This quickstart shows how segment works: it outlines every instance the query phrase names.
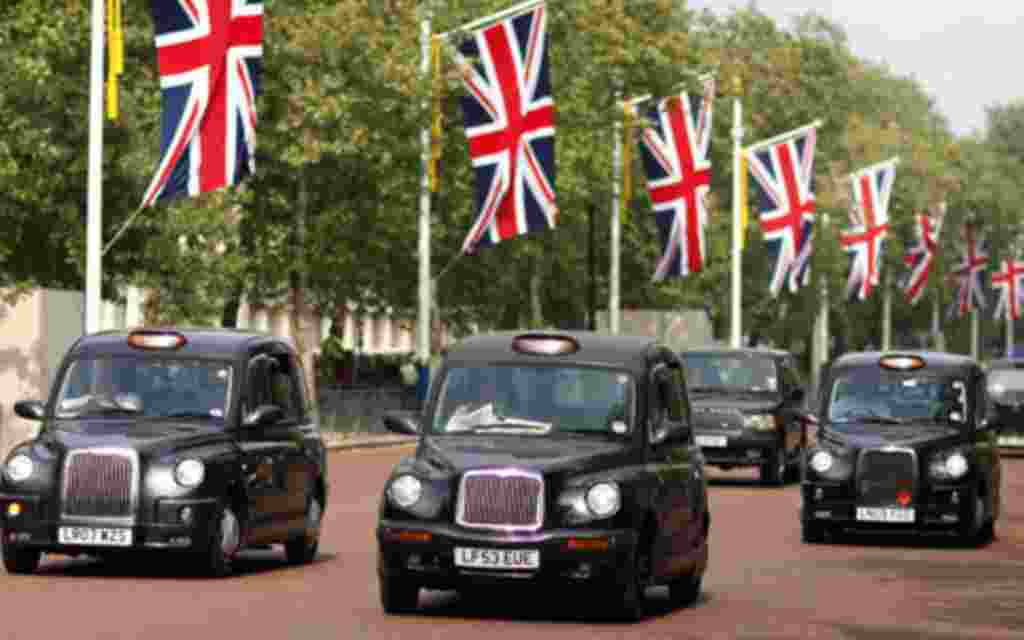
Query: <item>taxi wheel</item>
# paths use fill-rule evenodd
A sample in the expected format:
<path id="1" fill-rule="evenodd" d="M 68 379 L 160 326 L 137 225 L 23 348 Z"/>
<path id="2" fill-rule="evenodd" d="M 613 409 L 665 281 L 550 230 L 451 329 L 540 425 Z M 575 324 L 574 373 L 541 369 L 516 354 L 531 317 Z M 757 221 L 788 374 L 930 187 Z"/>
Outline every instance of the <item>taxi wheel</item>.
<path id="1" fill-rule="evenodd" d="M 3 561 L 6 571 L 10 574 L 16 574 L 21 575 L 34 573 L 40 564 L 42 552 L 38 550 L 21 548 L 15 545 L 7 544 L 3 544 Z"/>
<path id="2" fill-rule="evenodd" d="M 224 577 L 232 574 L 234 561 L 241 545 L 241 527 L 239 519 L 230 506 L 225 505 L 220 508 L 215 518 L 216 523 L 212 530 L 203 568 L 204 573 L 212 577 Z"/>
<path id="3" fill-rule="evenodd" d="M 322 507 L 317 497 L 311 497 L 307 508 L 305 529 L 302 535 L 286 542 L 285 547 L 286 556 L 288 564 L 297 565 L 306 564 L 312 561 L 316 556 L 319 544 L 322 515 Z"/>
<path id="4" fill-rule="evenodd" d="M 785 448 L 781 446 L 774 451 L 769 459 L 760 466 L 760 479 L 762 484 L 770 486 L 781 486 L 785 484 L 788 466 L 786 456 Z"/>
<path id="5" fill-rule="evenodd" d="M 992 541 L 994 533 L 994 528 L 991 521 L 986 521 L 984 500 L 980 495 L 976 495 L 974 506 L 970 513 L 961 526 L 960 535 L 961 541 L 968 546 L 983 546 Z"/>
<path id="6" fill-rule="evenodd" d="M 702 581 L 703 575 L 696 572 L 675 580 L 669 583 L 669 594 L 670 600 L 676 607 L 687 607 L 693 605 L 699 598 L 702 586 Z"/>
<path id="7" fill-rule="evenodd" d="M 417 609 L 420 590 L 418 586 L 395 577 L 379 576 L 379 586 L 382 608 L 387 614 L 400 614 L 413 612 Z"/>
<path id="8" fill-rule="evenodd" d="M 609 596 L 611 601 L 608 610 L 614 620 L 625 622 L 638 622 L 643 619 L 645 607 L 646 576 L 648 575 L 651 562 L 649 552 L 638 548 L 634 556 L 634 566 L 625 585 L 617 581 L 609 586 Z"/>

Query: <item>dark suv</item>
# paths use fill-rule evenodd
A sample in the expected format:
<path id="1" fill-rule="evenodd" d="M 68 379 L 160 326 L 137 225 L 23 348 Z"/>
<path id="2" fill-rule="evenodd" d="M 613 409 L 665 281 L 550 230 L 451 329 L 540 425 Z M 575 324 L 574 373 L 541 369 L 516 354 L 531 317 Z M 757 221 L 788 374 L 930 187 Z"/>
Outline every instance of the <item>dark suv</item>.
<path id="1" fill-rule="evenodd" d="M 237 553 L 246 546 L 284 545 L 288 561 L 302 564 L 315 558 L 327 496 L 325 449 L 311 412 L 303 374 L 295 350 L 284 340 L 267 335 L 223 330 L 151 330 L 93 334 L 76 341 L 63 360 L 48 402 L 24 401 L 15 404 L 16 415 L 43 423 L 38 438 L 17 445 L 6 459 L 0 481 L 3 562 L 9 573 L 31 573 L 38 567 L 42 553 L 105 555 L 143 551 L 195 559 L 210 575 L 228 574 Z"/>
<path id="2" fill-rule="evenodd" d="M 998 420 L 988 400 L 985 375 L 973 359 L 952 354 L 914 351 L 901 353 L 866 352 L 844 355 L 833 364 L 822 384 L 819 413 L 820 430 L 817 445 L 807 452 L 802 485 L 802 526 L 804 542 L 821 542 L 838 529 L 915 532 L 938 531 L 956 534 L 968 542 L 982 544 L 991 540 L 1000 511 L 1001 464 L 997 444 Z"/>
<path id="3" fill-rule="evenodd" d="M 804 408 L 805 390 L 792 355 L 784 351 L 761 349 L 721 349 L 686 350 L 682 356 L 693 406 L 695 438 L 708 464 L 727 470 L 734 467 L 755 466 L 759 468 L 761 481 L 765 484 L 780 485 L 785 483 L 791 471 L 798 469 L 801 456 L 807 443 L 808 415 Z"/>
<path id="4" fill-rule="evenodd" d="M 999 446 L 1009 451 L 1024 451 L 1024 359 L 1005 359 L 991 362 L 987 368 L 988 390 L 989 397 L 998 416 L 1001 428 L 998 440 Z"/>
<path id="5" fill-rule="evenodd" d="M 683 371 L 677 355 L 650 339 L 582 333 L 505 334 L 471 337 L 449 351 L 422 415 L 392 413 L 384 419 L 391 431 L 421 436 L 415 454 L 399 463 L 384 486 L 378 527 L 380 592 L 385 612 L 402 612 L 416 609 L 420 589 L 466 589 L 489 584 L 538 584 L 591 586 L 601 597 L 601 610 L 632 621 L 642 617 L 645 587 L 666 583 L 676 604 L 689 604 L 697 599 L 707 561 L 710 520 L 702 458 L 693 441 Z"/>

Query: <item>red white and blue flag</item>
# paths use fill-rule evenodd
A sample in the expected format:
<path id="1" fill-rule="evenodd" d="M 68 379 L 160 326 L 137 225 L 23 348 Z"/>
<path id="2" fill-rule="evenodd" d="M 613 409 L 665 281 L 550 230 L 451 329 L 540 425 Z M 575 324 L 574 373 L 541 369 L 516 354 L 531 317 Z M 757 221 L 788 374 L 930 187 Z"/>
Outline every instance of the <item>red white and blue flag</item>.
<path id="1" fill-rule="evenodd" d="M 809 281 L 809 259 L 812 249 L 816 206 L 814 190 L 814 154 L 816 143 L 816 127 L 812 125 L 778 137 L 781 141 L 754 145 L 746 150 L 751 173 L 757 187 L 760 225 L 768 246 L 768 252 L 774 266 L 769 288 L 772 296 L 776 296 L 787 281 L 790 292 L 795 292 Z"/>
<path id="2" fill-rule="evenodd" d="M 702 271 L 706 258 L 705 230 L 708 220 L 706 197 L 710 186 L 711 170 L 710 147 L 715 84 L 713 79 L 707 79 L 701 97 L 684 93 L 661 100 L 648 114 L 649 123 L 643 131 L 641 147 L 650 195 L 662 244 L 662 253 L 653 276 L 654 282 L 673 276 L 680 277 Z"/>
<path id="3" fill-rule="evenodd" d="M 934 216 L 926 213 L 918 214 L 916 218 L 916 244 L 908 249 L 903 258 L 904 262 L 911 270 L 902 287 L 906 301 L 911 305 L 916 305 L 923 295 L 926 287 L 931 268 L 938 250 L 940 234 L 944 210 L 943 204 Z"/>
<path id="4" fill-rule="evenodd" d="M 260 0 L 152 0 L 162 100 L 162 129 L 161 158 L 155 175 L 143 198 L 142 207 L 148 207 L 157 202 L 187 195 L 193 196 L 237 183 L 254 170 L 255 136 L 257 117 L 255 103 L 259 90 L 262 53 L 263 5 Z"/>
<path id="5" fill-rule="evenodd" d="M 962 260 L 952 272 L 951 276 L 957 280 L 958 284 L 957 292 L 950 311 L 956 313 L 957 317 L 962 318 L 973 309 L 984 309 L 986 304 L 983 290 L 982 273 L 989 261 L 989 257 L 982 241 L 978 239 L 974 225 L 965 224 L 965 247 Z"/>
<path id="6" fill-rule="evenodd" d="M 895 159 L 860 170 L 850 176 L 853 192 L 853 198 L 850 212 L 851 228 L 840 234 L 840 243 L 851 258 L 847 290 L 847 298 L 855 298 L 862 301 L 867 299 L 874 287 L 879 286 L 881 262 L 884 246 L 884 241 L 889 229 L 888 209 L 895 176 L 896 163 Z"/>
<path id="7" fill-rule="evenodd" d="M 462 247 L 465 253 L 528 233 L 555 228 L 558 215 L 555 194 L 555 165 L 554 146 L 555 112 L 549 79 L 546 30 L 547 16 L 545 5 L 540 5 L 527 13 L 510 18 L 480 30 L 459 46 L 457 56 L 467 93 L 461 100 L 475 181 L 477 217 Z"/>
<path id="8" fill-rule="evenodd" d="M 1004 317 L 1015 321 L 1020 319 L 1021 311 L 1021 296 L 1024 291 L 1024 262 L 1011 259 L 1003 259 L 1001 271 L 992 275 L 991 279 L 993 288 L 1000 290 L 1000 296 L 994 312 L 994 318 Z"/>

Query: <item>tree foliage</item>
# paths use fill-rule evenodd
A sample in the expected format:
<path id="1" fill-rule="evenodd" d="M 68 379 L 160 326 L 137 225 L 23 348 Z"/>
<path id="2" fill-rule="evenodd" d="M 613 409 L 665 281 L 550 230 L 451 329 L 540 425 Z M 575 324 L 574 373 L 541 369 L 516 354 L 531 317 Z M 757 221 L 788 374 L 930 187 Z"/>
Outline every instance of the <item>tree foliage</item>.
<path id="1" fill-rule="evenodd" d="M 549 57 L 557 115 L 556 148 L 559 228 L 460 257 L 461 243 L 473 220 L 472 177 L 458 103 L 462 87 L 449 50 L 443 56 L 441 188 L 432 201 L 431 250 L 437 308 L 450 325 L 585 327 L 594 303 L 607 301 L 613 132 L 620 115 L 616 94 L 665 96 L 681 87 L 696 91 L 693 72 L 715 71 L 719 89 L 713 128 L 713 174 L 707 271 L 693 277 L 656 284 L 649 281 L 659 249 L 639 162 L 631 168 L 635 193 L 622 219 L 622 299 L 624 307 L 709 309 L 719 338 L 727 332 L 731 220 L 731 100 L 743 99 L 748 144 L 821 118 L 816 161 L 818 210 L 831 220 L 817 227 L 812 271 L 817 285 L 774 299 L 767 295 L 767 259 L 756 221 L 748 231 L 743 272 L 744 328 L 779 345 L 803 351 L 825 287 L 833 304 L 833 325 L 850 349 L 880 343 L 881 294 L 859 303 L 843 300 L 849 261 L 838 246 L 838 233 L 848 225 L 849 172 L 896 155 L 900 156 L 884 270 L 893 286 L 904 272 L 901 257 L 913 237 L 912 215 L 945 200 L 949 207 L 941 260 L 930 289 L 945 307 L 952 294 L 945 277 L 956 260 L 962 222 L 975 219 L 992 242 L 994 260 L 1012 253 L 1023 187 L 1016 180 L 1024 160 L 1024 108 L 1020 102 L 990 107 L 988 136 L 958 139 L 919 81 L 853 55 L 840 26 L 814 13 L 782 26 L 751 6 L 722 14 L 690 11 L 674 0 L 563 0 L 549 3 Z M 432 83 L 420 73 L 420 27 L 429 10 L 435 32 L 448 31 L 509 4 L 503 0 L 429 2 L 409 0 L 265 0 L 266 28 L 256 174 L 242 187 L 144 210 L 104 259 L 104 287 L 108 296 L 127 283 L 157 291 L 150 310 L 154 320 L 202 322 L 231 314 L 241 296 L 257 303 L 281 301 L 301 287 L 305 301 L 328 313 L 349 305 L 390 309 L 411 320 L 416 310 L 421 129 L 429 120 Z M 16 0 L 0 5 L 0 50 L 5 53 L 0 98 L 0 216 L 8 231 L 0 241 L 0 285 L 78 288 L 84 275 L 89 31 L 88 1 L 68 0 L 58 12 L 41 0 Z M 127 62 L 121 90 L 122 118 L 105 126 L 104 236 L 108 241 L 134 212 L 158 159 L 160 103 L 148 3 L 125 3 Z M 896 293 L 893 307 L 897 338 L 908 338 L 929 328 L 931 303 L 909 308 Z M 947 322 L 952 348 L 966 349 L 965 322 Z M 995 336 L 1000 323 L 986 319 L 983 331 Z"/>

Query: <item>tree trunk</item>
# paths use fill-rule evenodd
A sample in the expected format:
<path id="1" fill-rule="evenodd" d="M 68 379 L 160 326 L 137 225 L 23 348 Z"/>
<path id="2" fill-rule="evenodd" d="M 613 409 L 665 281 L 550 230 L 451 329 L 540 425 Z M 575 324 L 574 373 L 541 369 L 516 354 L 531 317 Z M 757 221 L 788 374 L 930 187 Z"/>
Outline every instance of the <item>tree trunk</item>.
<path id="1" fill-rule="evenodd" d="M 291 293 L 290 317 L 293 337 L 305 374 L 310 395 L 309 401 L 313 407 L 318 407 L 317 380 L 313 350 L 306 342 L 307 334 L 306 315 L 307 311 L 306 296 L 306 276 L 308 269 L 305 257 L 306 251 L 306 220 L 309 202 L 308 186 L 304 175 L 300 174 L 298 183 L 297 218 L 293 238 L 296 260 L 289 278 Z"/>
<path id="2" fill-rule="evenodd" d="M 596 258 L 596 206 L 591 202 L 588 206 L 588 245 L 587 249 L 588 263 L 588 301 L 587 328 L 591 331 L 597 331 L 597 281 Z"/>

